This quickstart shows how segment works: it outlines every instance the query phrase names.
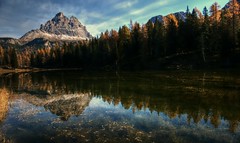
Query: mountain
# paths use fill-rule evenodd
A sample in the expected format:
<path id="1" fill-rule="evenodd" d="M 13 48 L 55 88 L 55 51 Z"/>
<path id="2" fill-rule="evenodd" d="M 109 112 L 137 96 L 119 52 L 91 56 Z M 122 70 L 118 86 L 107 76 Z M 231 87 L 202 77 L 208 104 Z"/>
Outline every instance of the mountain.
<path id="1" fill-rule="evenodd" d="M 6 37 L 2 38 L 0 38 L 0 46 L 5 47 L 10 47 L 8 46 L 12 47 L 21 45 L 20 41 L 17 39 Z"/>
<path id="2" fill-rule="evenodd" d="M 28 31 L 25 35 L 20 38 L 20 42 L 25 44 L 37 38 L 42 38 L 46 39 L 50 41 L 71 41 L 84 40 L 88 39 L 92 37 L 90 33 L 89 33 L 84 25 L 82 25 L 76 17 L 72 16 L 69 18 L 65 16 L 64 15 L 62 12 L 58 12 L 54 18 L 48 21 L 43 25 L 41 25 L 39 29 Z"/>
<path id="3" fill-rule="evenodd" d="M 177 19 L 180 20 L 185 21 L 186 17 L 186 13 L 181 11 L 182 12 L 178 12 L 171 14 L 169 14 L 165 16 L 161 15 L 155 16 L 149 19 L 149 21 L 153 22 L 154 23 L 155 23 L 157 19 L 159 22 L 164 22 L 162 23 L 166 24 L 168 19 L 172 18 L 173 16 Z"/>

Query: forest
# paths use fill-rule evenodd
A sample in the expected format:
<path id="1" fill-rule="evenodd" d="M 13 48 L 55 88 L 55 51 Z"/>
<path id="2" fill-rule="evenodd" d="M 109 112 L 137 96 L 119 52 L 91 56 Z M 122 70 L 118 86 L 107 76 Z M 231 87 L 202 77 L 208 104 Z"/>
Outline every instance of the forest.
<path id="1" fill-rule="evenodd" d="M 53 47 L 44 47 L 35 49 L 31 47 L 18 49 L 10 47 L 4 48 L 0 45 L 0 67 L 25 68 L 71 68 L 94 69 L 121 70 L 135 70 L 156 69 L 171 68 L 178 69 L 185 68 L 183 69 L 222 68 L 239 68 L 240 54 L 240 4 L 235 0 L 230 1 L 222 10 L 216 1 L 210 8 L 205 7 L 202 12 L 195 7 L 191 12 L 187 6 L 186 15 L 186 19 L 181 19 L 172 14 L 167 15 L 164 21 L 155 20 L 155 22 L 149 21 L 145 24 L 130 21 L 131 24 L 122 26 L 118 30 L 107 30 L 98 36 L 86 41 L 60 43 L 56 42 Z"/>

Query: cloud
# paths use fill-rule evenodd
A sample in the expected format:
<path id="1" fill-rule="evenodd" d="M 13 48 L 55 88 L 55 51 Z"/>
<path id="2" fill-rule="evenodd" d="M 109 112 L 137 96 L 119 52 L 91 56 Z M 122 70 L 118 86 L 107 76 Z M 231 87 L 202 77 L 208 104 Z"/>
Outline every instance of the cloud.
<path id="1" fill-rule="evenodd" d="M 105 16 L 100 13 L 94 11 L 90 11 L 90 12 L 85 9 L 82 9 L 77 16 L 81 22 L 86 23 L 91 23 L 91 21 L 93 22 L 97 21 L 101 21 Z"/>
<path id="2" fill-rule="evenodd" d="M 138 0 L 133 0 L 131 1 L 127 1 L 119 3 L 117 3 L 114 7 L 114 9 L 122 9 L 131 8 L 134 4 L 138 3 Z"/>
<path id="3" fill-rule="evenodd" d="M 130 12 L 130 15 L 134 15 L 133 16 L 137 15 L 141 15 L 141 14 L 149 12 L 155 9 L 161 8 L 162 7 L 168 4 L 169 4 L 169 0 L 164 0 L 160 1 L 157 1 L 146 6 L 141 8 L 142 9 L 136 9 Z"/>
<path id="4" fill-rule="evenodd" d="M 123 19 L 122 21 L 120 20 L 114 19 L 110 21 L 105 21 L 101 23 L 97 24 L 91 24 L 87 25 L 87 30 L 91 32 L 90 33 L 94 36 L 95 36 L 99 35 L 101 32 L 105 32 L 108 28 L 108 30 L 114 29 L 117 30 L 119 27 L 116 25 L 119 25 L 120 26 L 120 22 L 122 26 L 122 23 L 124 23 Z"/>

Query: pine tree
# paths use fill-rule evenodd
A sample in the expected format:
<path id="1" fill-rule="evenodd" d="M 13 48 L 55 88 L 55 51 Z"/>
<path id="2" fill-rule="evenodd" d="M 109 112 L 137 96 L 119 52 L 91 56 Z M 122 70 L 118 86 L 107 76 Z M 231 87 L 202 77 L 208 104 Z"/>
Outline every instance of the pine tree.
<path id="1" fill-rule="evenodd" d="M 18 68 L 18 59 L 17 54 L 15 48 L 13 48 L 11 52 L 11 64 L 12 68 Z"/>
<path id="2" fill-rule="evenodd" d="M 210 42 L 209 40 L 210 24 L 208 12 L 208 9 L 205 7 L 204 6 L 203 12 L 204 20 L 201 26 L 201 49 L 202 53 L 203 61 L 206 62 L 206 50 L 208 50 L 209 46 L 209 42 Z"/>
<path id="3" fill-rule="evenodd" d="M 234 48 L 235 46 L 235 49 L 238 44 L 237 37 L 237 33 L 239 29 L 239 22 L 240 6 L 237 0 L 230 0 L 229 4 L 229 8 L 228 8 L 230 11 L 232 18 L 231 17 L 232 25 L 231 23 L 232 29 L 232 34 L 234 42 Z"/>
<path id="4" fill-rule="evenodd" d="M 118 53 L 117 56 L 118 65 L 121 67 L 125 67 L 128 61 L 128 52 L 131 44 L 131 40 L 130 36 L 131 38 L 130 29 L 125 25 L 120 28 L 119 29 L 119 46 L 117 52 Z"/>
<path id="5" fill-rule="evenodd" d="M 216 55 L 218 52 L 220 48 L 220 36 L 219 21 L 220 23 L 219 19 L 220 19 L 219 13 L 219 9 L 220 7 L 218 3 L 216 1 L 210 8 L 210 22 L 211 26 L 210 35 L 210 52 L 212 56 Z"/>
<path id="6" fill-rule="evenodd" d="M 148 21 L 146 25 L 147 33 L 147 49 L 146 54 L 148 57 L 149 58 L 153 56 L 153 47 L 154 37 L 153 35 L 157 34 L 155 33 L 157 32 L 152 30 L 154 30 L 154 24 L 150 21 Z M 157 20 L 157 18 L 155 22 L 156 24 Z M 152 32 L 156 32 L 154 33 Z"/>
<path id="7" fill-rule="evenodd" d="M 160 22 L 159 20 L 155 22 L 152 37 L 153 35 L 153 54 L 155 59 L 157 59 L 161 57 L 165 57 L 166 55 L 167 50 L 166 45 L 166 29 L 162 22 Z"/>
<path id="8" fill-rule="evenodd" d="M 177 46 L 178 48 L 177 41 L 177 27 L 176 22 L 172 19 L 170 19 L 168 23 L 170 23 L 167 26 L 167 31 L 166 29 L 167 33 L 166 37 L 167 45 L 167 52 L 166 50 L 167 55 L 172 55 L 177 53 Z"/>
<path id="9" fill-rule="evenodd" d="M 140 25 L 139 23 L 135 22 L 133 26 L 133 30 L 131 32 L 131 46 L 128 51 L 128 62 L 129 68 L 132 67 L 130 68 L 135 68 L 136 66 L 135 64 L 139 64 L 137 66 L 139 66 L 140 57 L 140 53 L 142 46 L 142 35 Z"/>

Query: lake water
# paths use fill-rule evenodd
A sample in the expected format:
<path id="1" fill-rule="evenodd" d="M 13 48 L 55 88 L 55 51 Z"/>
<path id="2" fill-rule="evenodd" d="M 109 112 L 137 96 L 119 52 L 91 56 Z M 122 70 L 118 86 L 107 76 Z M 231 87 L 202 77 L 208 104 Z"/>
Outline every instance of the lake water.
<path id="1" fill-rule="evenodd" d="M 187 143 L 191 142 L 202 143 L 240 143 L 240 76 L 239 72 L 221 71 L 216 72 L 192 71 L 133 72 L 113 73 L 89 72 L 67 71 L 53 71 L 50 72 L 8 74 L 0 76 L 0 142 L 7 143 L 63 143 L 94 142 L 98 143 L 111 142 L 160 142 Z"/>

